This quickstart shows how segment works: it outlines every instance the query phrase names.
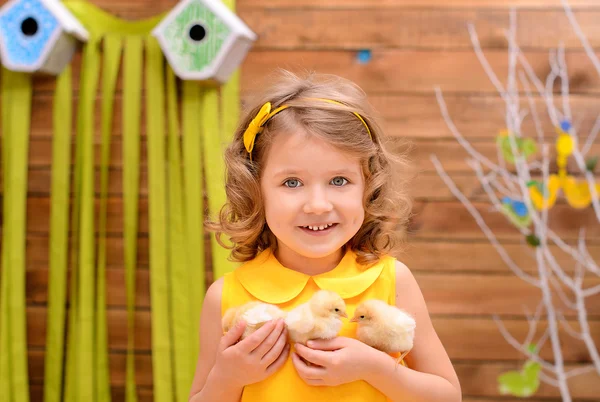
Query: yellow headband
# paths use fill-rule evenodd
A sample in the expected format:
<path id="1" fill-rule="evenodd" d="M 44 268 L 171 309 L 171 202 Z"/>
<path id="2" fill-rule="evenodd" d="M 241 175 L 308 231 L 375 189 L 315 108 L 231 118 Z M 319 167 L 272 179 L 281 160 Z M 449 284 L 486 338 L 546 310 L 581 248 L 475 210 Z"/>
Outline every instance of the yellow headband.
<path id="1" fill-rule="evenodd" d="M 262 106 L 260 110 L 250 123 L 243 135 L 243 139 L 245 147 L 250 156 L 251 161 L 252 159 L 252 151 L 254 147 L 255 140 L 257 135 L 262 132 L 264 125 L 274 116 L 281 111 L 287 109 L 290 105 L 282 105 L 271 112 L 271 103 L 267 102 Z M 371 139 L 372 139 L 372 134 L 367 124 L 360 114 L 352 112 L 361 122 L 365 127 Z M 343 105 L 342 103 L 333 100 L 320 98 L 307 98 L 307 99 L 323 101 L 334 104 Z"/>

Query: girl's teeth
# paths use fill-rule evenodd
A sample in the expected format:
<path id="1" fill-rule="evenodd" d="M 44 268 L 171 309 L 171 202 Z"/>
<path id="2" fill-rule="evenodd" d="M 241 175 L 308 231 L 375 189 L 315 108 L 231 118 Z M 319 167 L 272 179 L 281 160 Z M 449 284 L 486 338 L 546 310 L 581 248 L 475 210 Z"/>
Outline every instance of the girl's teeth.
<path id="1" fill-rule="evenodd" d="M 334 224 L 326 224 L 328 225 L 320 226 L 308 226 L 304 227 L 314 231 L 323 230 L 333 225 Z"/>

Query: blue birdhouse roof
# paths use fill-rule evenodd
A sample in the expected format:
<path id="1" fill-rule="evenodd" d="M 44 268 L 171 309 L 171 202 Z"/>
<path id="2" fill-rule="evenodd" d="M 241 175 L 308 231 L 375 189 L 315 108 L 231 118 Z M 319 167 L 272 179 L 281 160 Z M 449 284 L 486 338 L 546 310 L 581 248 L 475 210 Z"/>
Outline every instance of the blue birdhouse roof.
<path id="1" fill-rule="evenodd" d="M 84 41 L 88 39 L 88 33 L 73 15 L 58 0 L 11 0 L 0 9 L 0 54 L 4 65 L 13 70 L 31 72 L 39 69 L 46 61 L 56 43 L 64 32 Z"/>
<path id="2" fill-rule="evenodd" d="M 240 42 L 249 43 L 256 40 L 256 36 L 237 16 L 218 0 L 184 0 L 179 3 L 163 20 L 153 31 L 158 40 L 165 55 L 178 76 L 193 79 L 210 79 L 217 75 L 223 63 L 240 63 L 247 50 Z M 237 57 L 231 57 L 231 52 L 242 54 Z M 228 71 L 233 66 L 228 66 Z"/>

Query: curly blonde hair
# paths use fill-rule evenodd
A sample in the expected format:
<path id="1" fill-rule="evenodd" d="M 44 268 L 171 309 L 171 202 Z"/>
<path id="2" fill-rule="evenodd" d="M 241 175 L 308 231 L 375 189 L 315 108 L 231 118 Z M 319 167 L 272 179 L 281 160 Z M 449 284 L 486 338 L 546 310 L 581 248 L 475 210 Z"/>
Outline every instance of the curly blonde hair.
<path id="1" fill-rule="evenodd" d="M 282 133 L 303 131 L 324 140 L 344 152 L 359 156 L 365 181 L 364 199 L 365 219 L 360 229 L 346 245 L 356 252 L 360 264 L 370 265 L 386 254 L 393 254 L 400 246 L 411 211 L 412 203 L 407 193 L 402 173 L 411 170 L 407 155 L 390 152 L 388 139 L 384 137 L 375 112 L 368 102 L 365 93 L 355 84 L 338 76 L 312 73 L 307 73 L 303 78 L 286 70 L 279 70 L 269 81 L 272 85 L 256 100 L 246 112 L 225 152 L 227 202 L 222 208 L 216 221 L 207 221 L 207 229 L 216 232 L 217 239 L 221 245 L 232 250 L 231 260 L 239 262 L 249 261 L 262 251 L 269 248 L 276 250 L 277 241 L 266 222 L 260 183 L 262 167 L 274 137 Z M 273 109 L 285 104 L 291 106 L 270 119 L 256 138 L 251 160 L 243 142 L 244 131 L 265 102 L 271 102 Z M 314 97 L 336 100 L 343 105 L 315 101 Z M 352 112 L 358 113 L 368 125 L 371 133 L 371 140 L 365 126 Z M 221 239 L 222 234 L 228 236 L 231 244 L 227 245 Z"/>

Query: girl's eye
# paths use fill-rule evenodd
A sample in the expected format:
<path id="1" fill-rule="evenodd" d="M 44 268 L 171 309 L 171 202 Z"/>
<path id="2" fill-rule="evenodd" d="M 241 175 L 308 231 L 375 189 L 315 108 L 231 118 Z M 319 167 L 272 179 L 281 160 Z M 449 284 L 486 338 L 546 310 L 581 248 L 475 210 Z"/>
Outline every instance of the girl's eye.
<path id="1" fill-rule="evenodd" d="M 336 177 L 332 179 L 331 183 L 336 186 L 343 186 L 348 183 L 348 180 L 346 178 L 342 177 Z"/>
<path id="2" fill-rule="evenodd" d="M 289 188 L 295 188 L 300 186 L 300 181 L 296 179 L 289 179 L 284 182 L 284 185 Z"/>

